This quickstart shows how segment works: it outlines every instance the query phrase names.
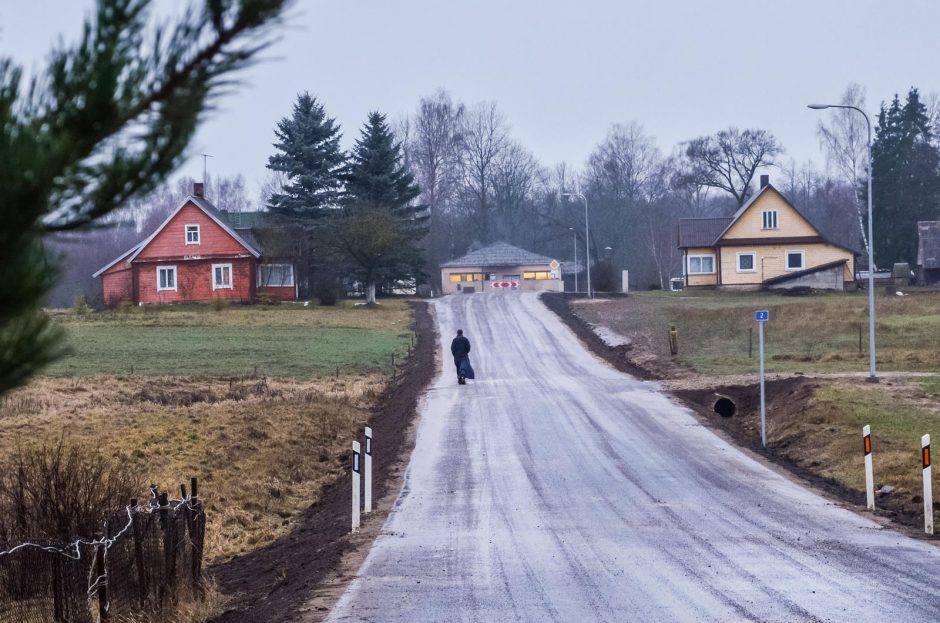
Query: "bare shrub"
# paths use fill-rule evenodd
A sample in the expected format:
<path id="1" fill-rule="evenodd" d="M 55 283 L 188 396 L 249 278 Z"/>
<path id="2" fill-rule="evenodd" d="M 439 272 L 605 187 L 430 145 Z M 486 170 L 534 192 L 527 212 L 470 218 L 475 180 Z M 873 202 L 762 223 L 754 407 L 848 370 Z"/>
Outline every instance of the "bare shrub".
<path id="1" fill-rule="evenodd" d="M 128 466 L 113 462 L 95 450 L 81 446 L 70 446 L 61 441 L 55 445 L 18 449 L 0 472 L 0 541 L 17 542 L 29 539 L 46 538 L 67 541 L 77 538 L 93 538 L 101 529 L 101 521 L 107 512 L 119 509 L 146 487 L 143 479 Z"/>

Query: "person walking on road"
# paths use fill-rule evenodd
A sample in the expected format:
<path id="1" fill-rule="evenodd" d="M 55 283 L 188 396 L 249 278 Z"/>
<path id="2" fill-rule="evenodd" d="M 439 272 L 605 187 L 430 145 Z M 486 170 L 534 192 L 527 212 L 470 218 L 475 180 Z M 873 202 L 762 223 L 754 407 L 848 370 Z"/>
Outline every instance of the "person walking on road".
<path id="1" fill-rule="evenodd" d="M 458 328 L 457 335 L 453 340 L 451 346 L 451 350 L 457 371 L 458 383 L 462 385 L 466 384 L 466 379 L 475 379 L 475 374 L 470 364 L 469 355 L 471 348 L 470 341 L 463 334 L 463 330 Z"/>

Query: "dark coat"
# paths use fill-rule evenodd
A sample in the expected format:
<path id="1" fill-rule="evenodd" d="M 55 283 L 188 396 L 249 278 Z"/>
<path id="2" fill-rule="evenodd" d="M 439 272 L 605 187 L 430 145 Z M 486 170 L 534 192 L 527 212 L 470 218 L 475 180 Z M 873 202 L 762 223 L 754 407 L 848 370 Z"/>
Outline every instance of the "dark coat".
<path id="1" fill-rule="evenodd" d="M 458 336 L 453 339 L 451 346 L 451 351 L 454 358 L 455 362 L 459 361 L 464 358 L 468 357 L 471 348 L 470 341 L 464 336 Z"/>

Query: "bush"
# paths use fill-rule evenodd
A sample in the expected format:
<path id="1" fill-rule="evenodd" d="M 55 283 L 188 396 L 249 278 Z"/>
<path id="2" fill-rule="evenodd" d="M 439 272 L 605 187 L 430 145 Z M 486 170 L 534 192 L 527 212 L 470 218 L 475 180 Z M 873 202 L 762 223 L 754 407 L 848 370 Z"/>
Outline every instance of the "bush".
<path id="1" fill-rule="evenodd" d="M 256 296 L 256 303 L 262 305 L 279 305 L 282 301 L 278 298 L 270 294 L 266 293 L 261 293 Z"/>
<path id="2" fill-rule="evenodd" d="M 86 317 L 91 313 L 91 309 L 87 302 L 85 295 L 80 293 L 75 296 L 73 306 L 73 310 L 74 314 L 80 317 Z"/>
<path id="3" fill-rule="evenodd" d="M 121 299 L 117 306 L 117 312 L 123 316 L 127 316 L 133 313 L 134 308 L 134 304 L 130 299 L 125 297 Z"/>
<path id="4" fill-rule="evenodd" d="M 226 309 L 228 305 L 228 303 L 226 299 L 219 297 L 213 299 L 211 304 L 213 311 L 220 312 Z"/>
<path id="5" fill-rule="evenodd" d="M 338 302 L 340 293 L 336 279 L 329 277 L 324 277 L 317 280 L 314 285 L 314 295 L 318 300 L 321 306 L 333 306 Z"/>
<path id="6" fill-rule="evenodd" d="M 79 446 L 66 446 L 61 440 L 57 445 L 18 450 L 0 471 L 0 542 L 17 542 L 29 539 L 46 538 L 67 541 L 79 537 L 91 539 L 101 529 L 101 522 L 108 513 L 122 508 L 146 488 L 143 479 L 127 465 L 113 462 L 95 450 Z"/>

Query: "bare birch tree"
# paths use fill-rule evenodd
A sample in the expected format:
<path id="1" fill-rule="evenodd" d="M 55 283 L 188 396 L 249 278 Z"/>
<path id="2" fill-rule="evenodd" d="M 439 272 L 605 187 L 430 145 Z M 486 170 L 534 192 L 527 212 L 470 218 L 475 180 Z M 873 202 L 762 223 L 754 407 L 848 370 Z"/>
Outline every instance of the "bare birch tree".
<path id="1" fill-rule="evenodd" d="M 865 228 L 865 214 L 863 186 L 868 174 L 867 167 L 867 127 L 863 118 L 854 110 L 837 108 L 830 110 L 829 122 L 820 121 L 817 130 L 818 137 L 827 157 L 828 162 L 844 180 L 853 187 L 860 235 L 866 250 L 869 244 Z M 856 83 L 849 83 L 840 100 L 840 104 L 854 106 L 865 110 L 866 91 L 864 87 Z"/>

